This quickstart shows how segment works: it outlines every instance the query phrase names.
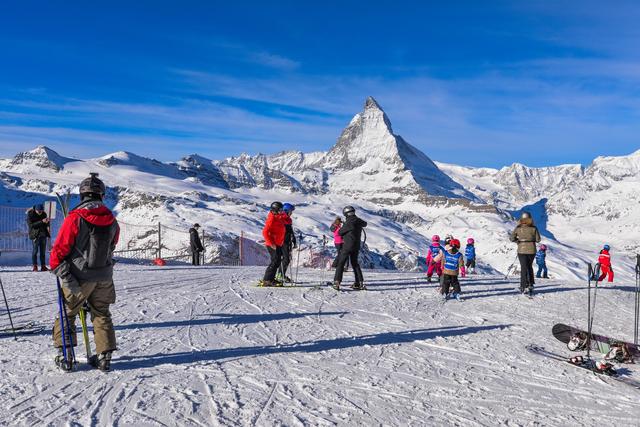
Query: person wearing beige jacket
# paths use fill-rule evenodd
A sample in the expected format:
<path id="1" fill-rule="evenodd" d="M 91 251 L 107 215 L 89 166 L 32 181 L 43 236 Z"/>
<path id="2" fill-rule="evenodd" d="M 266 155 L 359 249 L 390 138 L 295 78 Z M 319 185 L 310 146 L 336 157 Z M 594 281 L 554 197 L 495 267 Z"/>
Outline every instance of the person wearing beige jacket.
<path id="1" fill-rule="evenodd" d="M 520 265 L 520 291 L 529 295 L 533 295 L 533 289 L 535 282 L 533 268 L 533 263 L 535 259 L 535 255 L 537 250 L 536 245 L 541 239 L 538 229 L 534 224 L 530 212 L 523 212 L 516 227 L 511 234 L 510 241 L 518 243 L 518 258 Z"/>

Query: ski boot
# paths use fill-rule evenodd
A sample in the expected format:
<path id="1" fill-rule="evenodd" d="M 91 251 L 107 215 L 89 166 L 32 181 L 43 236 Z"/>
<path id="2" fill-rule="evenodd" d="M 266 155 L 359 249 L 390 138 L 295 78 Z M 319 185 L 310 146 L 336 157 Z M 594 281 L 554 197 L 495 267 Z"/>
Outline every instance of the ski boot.
<path id="1" fill-rule="evenodd" d="M 258 282 L 258 286 L 261 287 L 271 287 L 276 286 L 275 283 L 276 282 L 265 280 L 261 280 Z"/>
<path id="2" fill-rule="evenodd" d="M 334 281 L 332 284 L 332 288 L 339 291 L 340 289 L 340 282 L 338 281 Z"/>
<path id="3" fill-rule="evenodd" d="M 89 359 L 89 364 L 94 367 L 104 372 L 110 371 L 110 366 L 112 351 L 108 351 L 96 355 L 92 355 Z"/>
<path id="4" fill-rule="evenodd" d="M 617 375 L 617 373 L 612 364 L 606 361 L 606 360 L 602 360 L 595 363 L 594 370 L 599 373 L 611 376 L 613 376 Z"/>
<path id="5" fill-rule="evenodd" d="M 355 282 L 351 287 L 354 290 L 366 290 L 366 285 L 365 287 L 364 283 Z"/>
<path id="6" fill-rule="evenodd" d="M 292 279 L 289 277 L 285 275 L 284 278 L 284 282 L 287 283 L 293 283 Z"/>
<path id="7" fill-rule="evenodd" d="M 58 347 L 58 354 L 55 356 L 54 361 L 57 367 L 66 372 L 72 372 L 75 368 L 75 361 L 65 359 L 62 347 Z M 68 346 L 67 351 L 67 355 L 70 355 L 71 350 Z"/>
<path id="8" fill-rule="evenodd" d="M 461 301 L 461 297 L 459 293 L 454 293 L 453 292 L 452 297 L 458 301 Z"/>
<path id="9" fill-rule="evenodd" d="M 432 278 L 431 276 L 427 276 L 427 282 L 428 284 L 432 283 Z"/>

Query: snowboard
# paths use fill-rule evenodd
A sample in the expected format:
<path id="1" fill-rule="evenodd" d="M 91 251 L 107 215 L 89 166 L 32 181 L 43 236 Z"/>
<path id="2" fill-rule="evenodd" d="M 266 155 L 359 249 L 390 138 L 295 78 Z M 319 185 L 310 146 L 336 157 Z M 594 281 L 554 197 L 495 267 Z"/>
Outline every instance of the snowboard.
<path id="1" fill-rule="evenodd" d="M 622 347 L 624 351 L 630 355 L 634 359 L 640 359 L 640 345 L 633 344 L 605 336 L 591 333 L 590 349 L 603 354 L 607 354 L 611 349 L 614 346 Z M 552 329 L 552 333 L 555 338 L 564 343 L 568 344 L 572 337 L 577 336 L 586 341 L 588 334 L 586 331 L 570 326 L 563 324 L 555 324 Z"/>
<path id="2" fill-rule="evenodd" d="M 563 362 L 567 365 L 573 366 L 579 369 L 592 372 L 601 379 L 610 378 L 623 383 L 640 390 L 640 381 L 634 379 L 627 376 L 617 374 L 615 375 L 609 375 L 595 370 L 590 363 L 582 364 L 579 365 L 572 363 L 566 358 L 558 354 L 548 351 L 544 347 L 531 344 L 526 347 L 527 351 L 534 354 L 561 362 Z"/>

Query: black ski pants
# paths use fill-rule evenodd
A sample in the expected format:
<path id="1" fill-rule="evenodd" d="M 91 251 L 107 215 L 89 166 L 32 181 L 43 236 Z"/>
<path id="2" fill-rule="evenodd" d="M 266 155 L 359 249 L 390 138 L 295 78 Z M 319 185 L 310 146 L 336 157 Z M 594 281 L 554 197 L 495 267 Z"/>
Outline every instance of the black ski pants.
<path id="1" fill-rule="evenodd" d="M 336 268 L 338 263 L 338 259 L 343 246 L 342 242 L 338 244 L 335 244 L 336 249 L 337 253 L 336 257 L 333 262 L 332 265 L 333 268 Z M 344 268 L 345 270 L 348 269 L 349 265 L 349 260 L 348 258 Z"/>
<path id="2" fill-rule="evenodd" d="M 336 269 L 334 277 L 334 281 L 342 282 L 344 269 L 347 262 L 350 261 L 354 274 L 355 278 L 355 282 L 360 284 L 364 283 L 363 274 L 358 261 L 359 248 L 355 248 L 349 251 L 344 249 L 339 252 L 337 260 Z"/>
<path id="3" fill-rule="evenodd" d="M 197 266 L 201 264 L 201 252 L 199 251 L 192 251 L 192 265 Z"/>
<path id="4" fill-rule="evenodd" d="M 460 285 L 459 283 L 458 276 L 453 275 L 443 274 L 441 281 L 441 294 L 445 295 L 449 293 L 451 287 L 454 293 L 460 293 L 461 291 Z"/>
<path id="5" fill-rule="evenodd" d="M 282 268 L 282 275 L 285 276 L 291 261 L 292 255 L 293 247 L 292 243 L 285 243 L 282 247 L 282 262 L 281 260 Z"/>
<path id="6" fill-rule="evenodd" d="M 533 263 L 535 259 L 535 254 L 518 254 L 518 257 L 520 265 L 520 290 L 522 291 L 529 287 L 533 287 L 535 283 L 535 279 L 533 267 Z"/>
<path id="7" fill-rule="evenodd" d="M 40 264 L 43 268 L 46 264 L 45 260 L 46 250 L 47 236 L 40 236 L 32 241 L 33 245 L 32 252 L 32 265 L 37 265 L 38 253 L 39 251 Z"/>
<path id="8" fill-rule="evenodd" d="M 270 257 L 270 263 L 267 267 L 263 279 L 265 281 L 274 281 L 277 272 L 280 267 L 281 269 L 282 255 L 282 246 L 277 246 L 276 249 L 270 248 L 272 247 L 267 247 L 268 252 Z"/>

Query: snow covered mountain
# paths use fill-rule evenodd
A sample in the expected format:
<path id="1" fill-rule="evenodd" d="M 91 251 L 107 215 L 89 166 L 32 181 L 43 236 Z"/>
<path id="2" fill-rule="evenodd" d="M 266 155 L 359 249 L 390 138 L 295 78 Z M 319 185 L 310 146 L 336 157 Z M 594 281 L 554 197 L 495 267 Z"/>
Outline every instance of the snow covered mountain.
<path id="1" fill-rule="evenodd" d="M 624 276 L 633 252 L 640 250 L 637 242 L 640 213 L 640 151 L 629 156 L 598 158 L 590 166 L 570 165 L 533 169 L 517 163 L 503 169 L 475 168 L 437 163 L 393 132 L 390 120 L 374 98 L 367 98 L 362 112 L 355 115 L 328 152 L 303 153 L 291 151 L 268 155 L 242 155 L 221 160 L 213 160 L 194 154 L 173 163 L 165 163 L 124 152 L 113 153 L 94 159 L 79 160 L 64 157 L 43 146 L 0 161 L 0 204 L 25 207 L 57 192 L 76 192 L 79 181 L 91 172 L 98 172 L 109 188 L 108 202 L 117 212 L 121 221 L 134 225 L 160 222 L 183 230 L 195 221 L 202 224 L 217 246 L 208 256 L 217 259 L 233 258 L 236 250 L 233 242 L 241 232 L 259 242 L 268 204 L 275 199 L 297 204 L 295 225 L 304 235 L 303 246 L 319 248 L 331 222 L 346 204 L 356 205 L 361 215 L 369 222 L 366 258 L 369 265 L 388 268 L 416 269 L 432 234 L 452 234 L 462 239 L 474 236 L 483 271 L 506 271 L 515 259 L 515 247 L 506 241 L 513 224 L 513 215 L 524 209 L 532 211 L 551 250 L 549 259 L 552 275 L 573 277 L 583 275 L 584 262 L 593 260 L 599 246 L 606 241 L 621 253 L 617 254 L 627 265 L 618 272 Z"/>

